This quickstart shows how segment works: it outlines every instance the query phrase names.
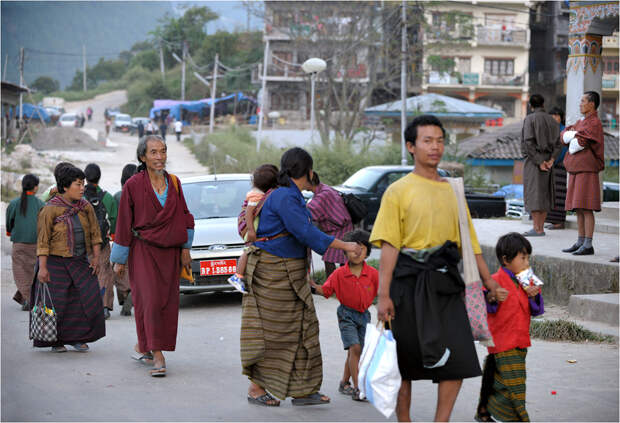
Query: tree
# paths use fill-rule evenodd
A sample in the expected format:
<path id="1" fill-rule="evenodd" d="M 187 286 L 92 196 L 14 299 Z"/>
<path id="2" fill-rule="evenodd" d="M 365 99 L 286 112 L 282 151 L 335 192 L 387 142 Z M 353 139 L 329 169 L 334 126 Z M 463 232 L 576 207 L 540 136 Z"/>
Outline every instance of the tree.
<path id="1" fill-rule="evenodd" d="M 60 85 L 58 81 L 48 76 L 40 76 L 31 84 L 31 88 L 36 89 L 36 90 L 45 93 L 43 94 L 48 94 L 59 90 Z"/>
<path id="2" fill-rule="evenodd" d="M 290 40 L 291 49 L 296 53 L 296 65 L 289 65 L 272 51 L 273 62 L 267 72 L 288 67 L 288 71 L 304 75 L 298 65 L 311 57 L 323 58 L 327 63 L 327 68 L 317 76 L 315 109 L 322 142 L 328 146 L 332 130 L 339 139 L 351 142 L 363 126 L 364 109 L 377 103 L 395 100 L 400 97 L 401 57 L 401 33 L 402 27 L 400 2 L 339 2 L 333 1 L 305 2 L 301 8 L 298 2 L 266 1 L 264 10 L 254 2 L 245 3 L 252 13 L 264 19 L 267 33 L 276 33 Z M 430 26 L 425 20 L 424 8 L 427 3 L 420 1 L 407 1 L 406 5 L 407 25 L 407 41 L 406 54 L 409 77 L 408 86 L 419 86 L 424 73 L 422 35 Z M 443 39 L 448 39 L 452 36 L 447 32 L 442 32 Z M 460 16 L 459 12 L 451 12 L 445 16 Z M 442 48 L 438 45 L 432 48 L 438 50 Z"/>

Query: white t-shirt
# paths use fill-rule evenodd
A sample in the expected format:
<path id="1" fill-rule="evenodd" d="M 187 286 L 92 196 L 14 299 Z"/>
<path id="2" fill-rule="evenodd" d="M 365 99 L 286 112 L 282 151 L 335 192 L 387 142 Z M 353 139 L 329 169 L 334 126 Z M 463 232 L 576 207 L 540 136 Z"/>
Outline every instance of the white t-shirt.
<path id="1" fill-rule="evenodd" d="M 182 132 L 182 129 L 183 125 L 181 121 L 178 120 L 174 122 L 174 126 L 175 132 Z"/>

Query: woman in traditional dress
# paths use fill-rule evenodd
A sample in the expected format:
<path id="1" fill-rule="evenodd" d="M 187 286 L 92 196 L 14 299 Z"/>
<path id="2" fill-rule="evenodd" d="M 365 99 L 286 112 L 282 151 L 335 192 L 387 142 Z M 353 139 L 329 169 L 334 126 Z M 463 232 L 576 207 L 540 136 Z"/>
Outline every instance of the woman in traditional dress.
<path id="1" fill-rule="evenodd" d="M 568 146 L 564 144 L 560 154 L 553 164 L 553 173 L 555 197 L 553 209 L 547 213 L 545 222 L 549 223 L 544 227 L 551 230 L 561 229 L 565 228 L 566 215 L 565 206 L 567 187 L 567 172 L 563 162 L 565 155 L 568 150 Z M 549 113 L 558 123 L 561 132 L 565 129 L 564 118 L 564 112 L 559 108 L 555 106 Z"/>
<path id="2" fill-rule="evenodd" d="M 44 203 L 35 196 L 39 186 L 39 178 L 32 174 L 26 174 L 22 180 L 22 196 L 11 201 L 6 212 L 6 231 L 12 242 L 12 268 L 14 279 L 18 289 L 13 298 L 17 302 L 22 305 L 22 310 L 29 310 L 29 304 L 31 288 L 33 281 L 37 256 L 36 252 L 37 232 L 37 216 Z"/>
<path id="3" fill-rule="evenodd" d="M 105 336 L 105 327 L 102 302 L 96 273 L 98 258 L 102 241 L 98 222 L 92 205 L 83 198 L 85 174 L 79 168 L 66 166 L 56 172 L 56 186 L 59 192 L 40 210 L 37 226 L 38 233 L 37 252 L 39 263 L 38 273 L 31 294 L 31 306 L 34 302 L 39 283 L 48 284 L 52 302 L 57 314 L 57 342 L 34 341 L 34 347 L 52 347 L 52 352 L 66 352 L 66 343 L 79 352 L 85 352 L 89 350 L 87 343 L 95 341 Z M 90 265 L 87 257 L 90 252 L 94 258 Z"/>
<path id="4" fill-rule="evenodd" d="M 243 372 L 250 380 L 247 399 L 250 403 L 269 406 L 277 406 L 281 403 L 273 396 L 282 399 L 293 397 L 293 405 L 312 405 L 329 403 L 330 399 L 319 392 L 322 382 L 322 361 L 319 340 L 319 326 L 308 280 L 309 248 L 322 255 L 328 247 L 350 251 L 360 254 L 362 249 L 358 244 L 339 240 L 325 234 L 313 226 L 301 192 L 311 188 L 313 159 L 305 150 L 296 147 L 285 152 L 282 157 L 278 182 L 280 186 L 268 196 L 261 211 L 256 242 L 250 251 L 246 272 L 248 295 L 243 296 L 241 335 L 240 343 Z"/>

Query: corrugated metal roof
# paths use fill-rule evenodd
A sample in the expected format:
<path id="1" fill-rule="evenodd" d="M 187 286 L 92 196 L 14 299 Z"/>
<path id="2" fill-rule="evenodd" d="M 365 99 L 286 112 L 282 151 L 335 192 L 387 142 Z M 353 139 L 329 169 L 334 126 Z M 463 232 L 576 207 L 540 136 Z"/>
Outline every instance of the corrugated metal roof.
<path id="1" fill-rule="evenodd" d="M 422 95 L 411 97 L 406 100 L 407 116 L 413 116 L 419 114 L 430 114 L 440 117 L 461 117 L 487 119 L 493 119 L 505 116 L 503 111 L 474 103 L 434 93 L 430 93 Z M 402 101 L 396 101 L 375 106 L 365 109 L 365 114 L 369 115 L 388 116 L 400 117 Z"/>
<path id="2" fill-rule="evenodd" d="M 509 159 L 518 160 L 523 159 L 523 155 L 521 151 L 521 134 L 522 122 L 517 122 L 498 129 L 491 132 L 486 132 L 476 136 L 468 138 L 460 142 L 458 148 L 459 153 L 467 158 L 484 159 Z M 619 140 L 618 135 L 605 131 L 604 139 L 605 145 L 605 160 L 619 160 Z"/>

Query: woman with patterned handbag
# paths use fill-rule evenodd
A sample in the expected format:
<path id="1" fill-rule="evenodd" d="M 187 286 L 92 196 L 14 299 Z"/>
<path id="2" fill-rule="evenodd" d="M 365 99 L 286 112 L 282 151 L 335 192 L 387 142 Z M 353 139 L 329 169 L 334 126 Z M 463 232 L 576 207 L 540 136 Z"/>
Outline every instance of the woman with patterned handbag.
<path id="1" fill-rule="evenodd" d="M 105 336 L 105 326 L 102 303 L 96 273 L 98 257 L 102 241 L 99 226 L 92 205 L 83 198 L 85 176 L 81 169 L 71 166 L 64 166 L 55 173 L 58 192 L 40 211 L 37 226 L 38 231 L 37 250 L 39 268 L 31 294 L 31 304 L 34 304 L 34 295 L 39 284 L 47 284 L 55 308 L 57 319 L 57 340 L 53 342 L 34 340 L 34 347 L 52 347 L 52 352 L 66 352 L 66 344 L 71 345 L 77 352 L 85 352 L 89 350 L 87 343 L 95 341 Z M 89 263 L 87 256 L 91 251 L 94 258 L 93 262 Z"/>

